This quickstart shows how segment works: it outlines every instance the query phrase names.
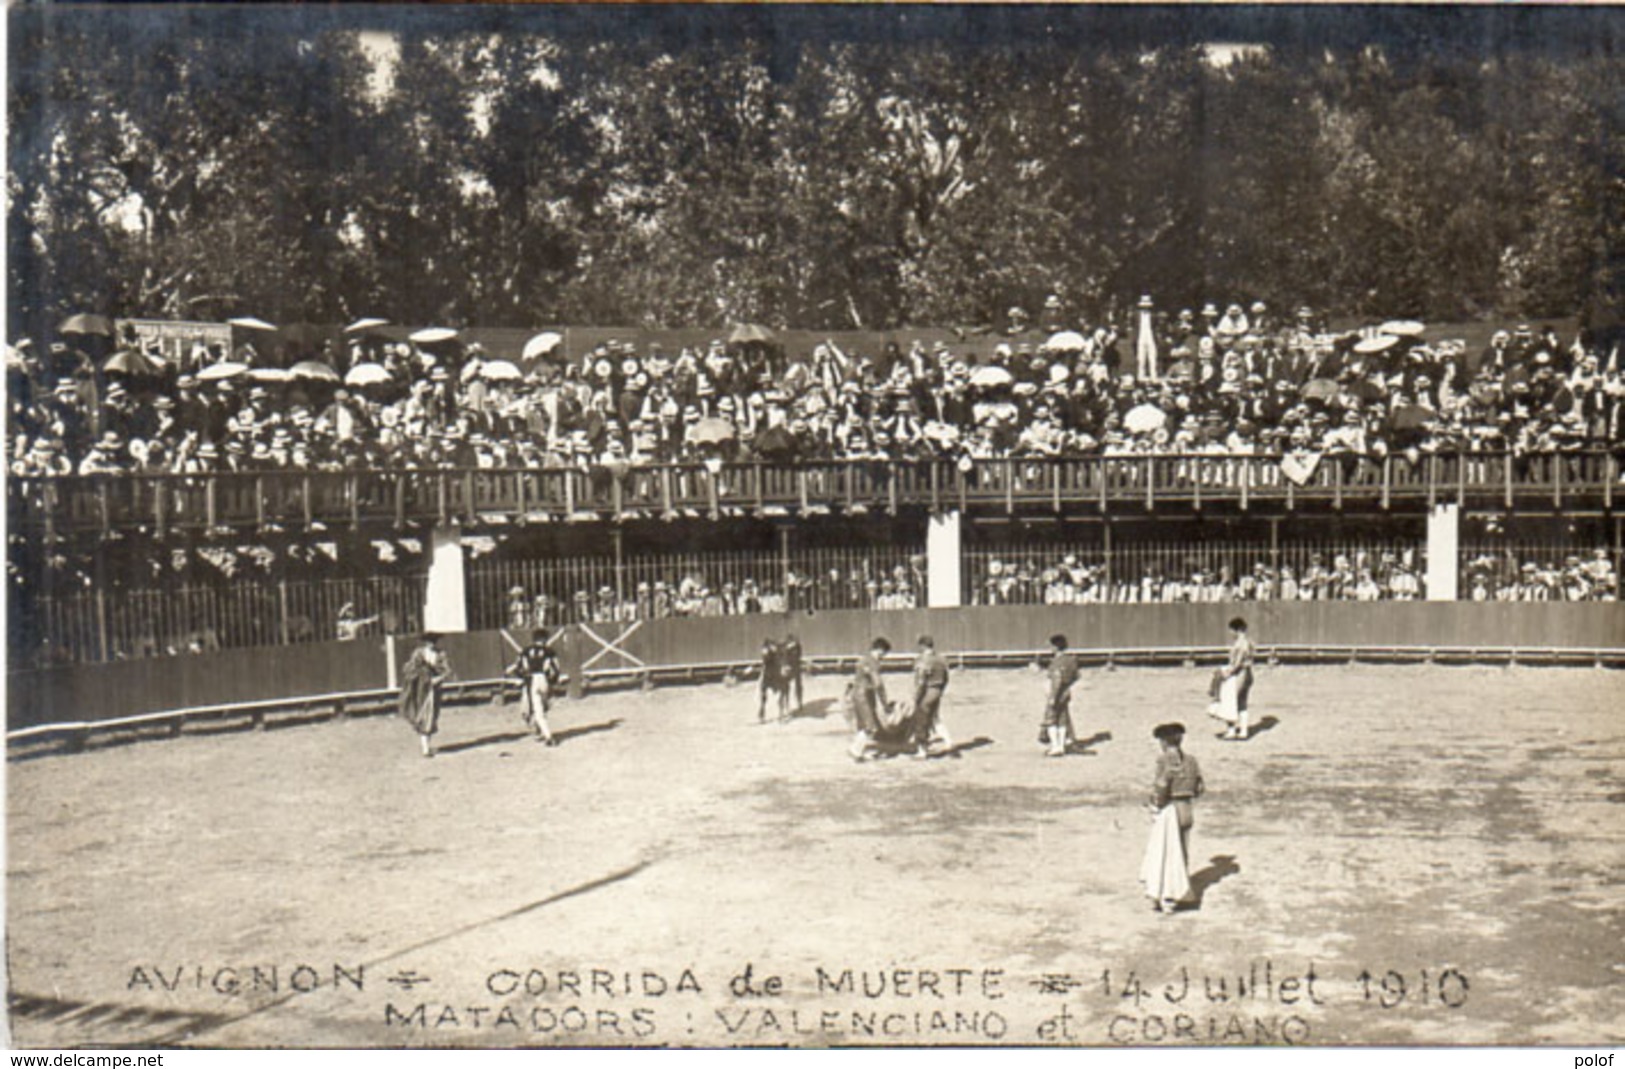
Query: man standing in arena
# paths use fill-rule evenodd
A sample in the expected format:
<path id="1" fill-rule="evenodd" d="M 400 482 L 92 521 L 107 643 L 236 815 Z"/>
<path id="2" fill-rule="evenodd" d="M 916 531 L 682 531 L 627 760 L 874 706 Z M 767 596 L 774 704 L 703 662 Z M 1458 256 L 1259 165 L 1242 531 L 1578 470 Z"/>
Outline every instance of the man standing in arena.
<path id="1" fill-rule="evenodd" d="M 1065 635 L 1055 634 L 1050 637 L 1053 654 L 1047 673 L 1048 685 L 1040 742 L 1047 742 L 1046 757 L 1064 757 L 1074 739 L 1070 714 L 1070 693 L 1080 674 L 1078 660 L 1068 649 L 1068 640 Z"/>
<path id="2" fill-rule="evenodd" d="M 539 741 L 550 747 L 558 746 L 558 742 L 551 732 L 547 716 L 550 709 L 551 697 L 562 675 L 558 658 L 548 642 L 546 630 L 535 630 L 531 642 L 521 651 L 516 660 L 508 669 L 508 674 L 518 679 L 524 691 L 526 703 L 525 721 Z"/>
<path id="3" fill-rule="evenodd" d="M 1251 736 L 1248 704 L 1253 681 L 1255 647 L 1249 636 L 1246 620 L 1239 616 L 1230 620 L 1228 626 L 1232 639 L 1228 662 L 1220 672 L 1221 683 L 1216 715 L 1231 725 L 1220 738 L 1229 741 L 1244 741 Z"/>
<path id="4" fill-rule="evenodd" d="M 778 719 L 782 722 L 788 718 L 788 700 L 789 682 L 787 677 L 785 647 L 770 638 L 764 638 L 761 648 L 760 675 L 758 685 L 758 723 L 766 723 L 766 710 L 769 693 L 777 696 L 779 711 Z"/>
<path id="5" fill-rule="evenodd" d="M 861 762 L 866 759 L 881 729 L 883 712 L 889 707 L 882 678 L 883 659 L 891 649 L 889 641 L 881 636 L 873 640 L 868 651 L 858 659 L 848 693 L 854 720 L 854 735 L 849 752 L 853 759 Z"/>
<path id="6" fill-rule="evenodd" d="M 951 738 L 941 719 L 940 708 L 943 694 L 949 681 L 949 668 L 946 660 L 935 649 L 934 639 L 927 634 L 918 639 L 919 654 L 914 667 L 914 697 L 915 757 L 923 759 L 930 756 L 930 747 L 935 740 L 946 748 L 952 745 Z"/>
<path id="7" fill-rule="evenodd" d="M 781 656 L 786 680 L 787 690 L 793 688 L 795 713 L 800 714 L 804 703 L 802 673 L 802 647 L 796 634 L 791 632 L 780 645 Z"/>

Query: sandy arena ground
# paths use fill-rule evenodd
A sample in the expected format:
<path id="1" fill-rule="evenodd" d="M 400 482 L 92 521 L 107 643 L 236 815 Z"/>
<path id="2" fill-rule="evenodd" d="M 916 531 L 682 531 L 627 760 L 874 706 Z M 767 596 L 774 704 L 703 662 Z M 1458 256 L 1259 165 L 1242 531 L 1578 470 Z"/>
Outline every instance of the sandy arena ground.
<path id="1" fill-rule="evenodd" d="M 957 675 L 945 708 L 959 750 L 946 758 L 852 763 L 834 677 L 811 677 L 804 714 L 785 725 L 756 726 L 753 686 L 605 693 L 554 710 L 565 744 L 550 751 L 521 736 L 517 704 L 448 709 L 436 759 L 422 760 L 407 726 L 386 716 L 139 741 L 9 762 L 7 919 L 12 1042 L 28 1046 L 171 1043 L 202 1046 L 1045 1044 L 1593 1044 L 1625 1040 L 1624 674 L 1596 669 L 1336 666 L 1263 669 L 1253 699 L 1265 729 L 1249 744 L 1220 743 L 1204 716 L 1206 669 L 1087 671 L 1073 708 L 1087 752 L 1045 760 L 1035 738 L 1044 679 L 1030 671 L 992 670 Z M 1200 908 L 1168 917 L 1153 912 L 1135 884 L 1149 821 L 1142 806 L 1155 755 L 1151 726 L 1183 718 L 1209 783 L 1192 840 Z"/>

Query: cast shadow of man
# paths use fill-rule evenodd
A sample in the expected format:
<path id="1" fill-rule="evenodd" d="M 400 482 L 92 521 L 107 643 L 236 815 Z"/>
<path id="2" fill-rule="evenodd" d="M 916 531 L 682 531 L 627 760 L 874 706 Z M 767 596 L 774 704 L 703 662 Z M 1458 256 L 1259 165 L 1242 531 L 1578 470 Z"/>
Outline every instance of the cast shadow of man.
<path id="1" fill-rule="evenodd" d="M 1229 876 L 1237 874 L 1242 870 L 1233 855 L 1216 855 L 1211 857 L 1208 865 L 1190 876 L 1190 897 L 1184 909 L 1197 910 L 1201 908 L 1207 890 Z"/>
<path id="2" fill-rule="evenodd" d="M 815 719 L 822 720 L 837 710 L 837 698 L 821 698 L 807 702 L 797 709 L 792 709 L 789 714 L 789 719 L 793 720 L 804 719 Z"/>
<path id="3" fill-rule="evenodd" d="M 1092 756 L 1096 755 L 1095 751 L 1090 748 L 1098 744 L 1113 741 L 1113 734 L 1109 731 L 1101 731 L 1085 739 L 1078 739 L 1071 742 L 1066 749 L 1069 754 Z"/>
<path id="4" fill-rule="evenodd" d="M 439 754 L 450 754 L 490 746 L 518 742 L 535 738 L 531 731 L 523 730 L 502 732 L 447 744 L 438 749 Z M 615 730 L 623 721 L 618 718 L 603 722 L 554 731 L 554 739 L 561 743 L 590 734 Z"/>

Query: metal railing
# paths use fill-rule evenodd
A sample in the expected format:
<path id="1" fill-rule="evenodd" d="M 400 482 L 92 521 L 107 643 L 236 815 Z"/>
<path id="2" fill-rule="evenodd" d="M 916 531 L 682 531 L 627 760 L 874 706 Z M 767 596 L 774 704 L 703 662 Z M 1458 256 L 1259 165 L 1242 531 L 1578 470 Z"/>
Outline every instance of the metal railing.
<path id="1" fill-rule="evenodd" d="M 1484 453 L 1376 457 L 1328 454 L 1310 470 L 1288 475 L 1279 456 L 1169 455 L 986 459 L 962 469 L 949 460 L 764 462 L 538 469 L 453 469 L 104 475 L 11 478 L 9 506 L 13 528 L 39 532 L 148 528 L 158 531 L 243 526 L 430 522 L 658 517 L 890 512 L 906 507 L 1014 512 L 1020 510 L 1201 508 L 1219 502 L 1245 509 L 1257 501 L 1293 508 L 1300 504 L 1393 508 L 1448 503 L 1547 504 L 1556 509 L 1584 500 L 1612 509 L 1622 461 L 1611 451 L 1538 454 Z"/>

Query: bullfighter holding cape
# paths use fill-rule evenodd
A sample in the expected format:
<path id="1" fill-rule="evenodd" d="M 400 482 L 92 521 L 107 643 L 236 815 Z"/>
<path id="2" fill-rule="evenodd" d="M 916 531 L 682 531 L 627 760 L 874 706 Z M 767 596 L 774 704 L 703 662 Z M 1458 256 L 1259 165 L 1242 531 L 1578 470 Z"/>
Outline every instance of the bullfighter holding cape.
<path id="1" fill-rule="evenodd" d="M 1197 759 L 1182 752 L 1184 725 L 1169 722 L 1154 729 L 1153 734 L 1161 746 L 1149 802 L 1154 816 L 1140 875 L 1141 881 L 1158 912 L 1171 912 L 1192 899 L 1188 868 L 1189 834 L 1193 821 L 1192 804 L 1206 789 Z"/>
<path id="2" fill-rule="evenodd" d="M 437 731 L 440 708 L 440 684 L 451 675 L 449 660 L 439 645 L 440 635 L 430 632 L 424 634 L 420 643 L 402 669 L 399 713 L 419 734 L 423 757 L 434 756 L 432 737 Z"/>

